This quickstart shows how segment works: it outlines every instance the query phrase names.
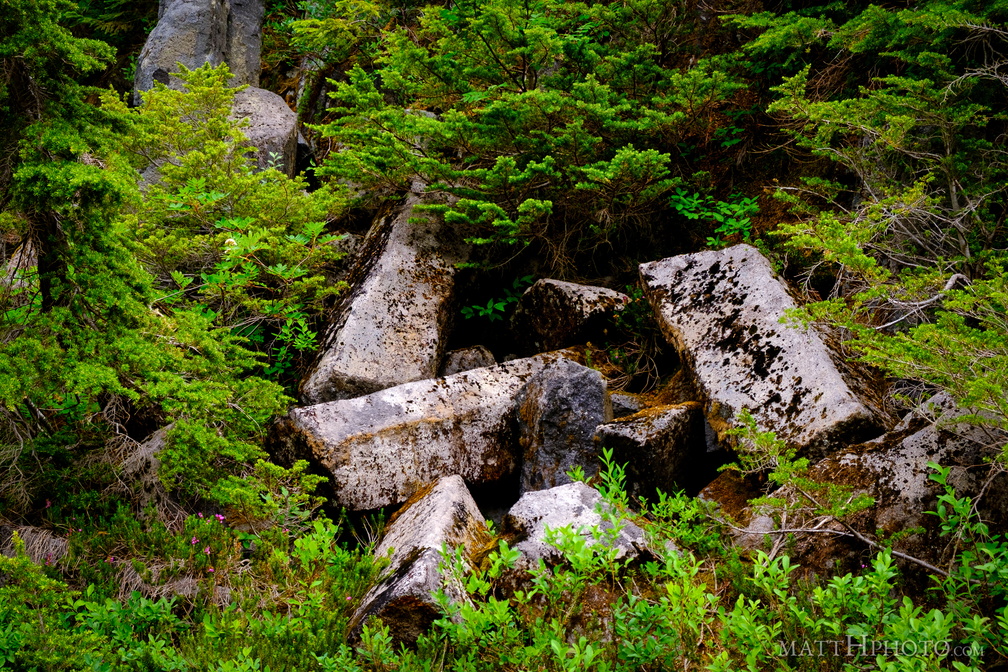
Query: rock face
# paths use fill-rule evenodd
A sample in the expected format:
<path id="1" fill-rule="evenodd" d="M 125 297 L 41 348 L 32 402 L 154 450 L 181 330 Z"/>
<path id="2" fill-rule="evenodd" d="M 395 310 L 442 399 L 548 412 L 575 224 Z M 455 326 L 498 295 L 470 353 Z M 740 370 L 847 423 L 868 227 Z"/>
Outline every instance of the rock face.
<path id="1" fill-rule="evenodd" d="M 561 359 L 551 363 L 532 376 L 517 398 L 519 426 L 519 440 L 523 453 L 521 492 L 540 490 L 571 482 L 566 473 L 576 466 L 582 467 L 587 477 L 597 474 L 599 464 L 593 438 L 597 426 L 612 419 L 612 412 L 606 392 L 606 381 L 599 372 L 567 359 Z"/>
<path id="2" fill-rule="evenodd" d="M 253 87 L 249 87 L 235 94 L 232 116 L 236 119 L 248 119 L 248 126 L 242 130 L 248 138 L 250 144 L 257 149 L 257 162 L 260 170 L 272 165 L 289 176 L 293 175 L 296 162 L 297 138 L 298 134 L 296 114 L 291 110 L 280 96 L 272 92 Z"/>
<path id="3" fill-rule="evenodd" d="M 517 468 L 515 398 L 527 381 L 548 364 L 563 356 L 559 353 L 549 353 L 444 377 L 404 384 L 360 397 L 293 409 L 278 430 L 281 448 L 290 457 L 311 457 L 329 471 L 338 504 L 353 510 L 367 510 L 403 502 L 426 483 L 447 475 L 458 474 L 470 484 L 496 482 L 514 473 Z"/>
<path id="4" fill-rule="evenodd" d="M 504 517 L 502 532 L 504 536 L 511 539 L 511 546 L 523 554 L 514 567 L 520 570 L 530 570 L 536 567 L 540 558 L 550 565 L 561 559 L 560 552 L 547 541 L 547 528 L 554 530 L 567 526 L 579 531 L 590 545 L 603 542 L 592 535 L 591 528 L 597 526 L 604 532 L 612 529 L 612 525 L 602 517 L 596 507 L 605 507 L 601 494 L 593 488 L 581 482 L 574 482 L 549 489 L 525 493 Z M 628 558 L 633 559 L 648 553 L 644 532 L 633 523 L 626 521 L 611 545 L 618 549 L 617 559 Z"/>
<path id="5" fill-rule="evenodd" d="M 607 319 L 623 308 L 630 298 L 612 289 L 582 285 L 550 279 L 541 279 L 527 289 L 519 301 L 512 318 L 511 326 L 519 343 L 526 353 L 552 350 L 574 344 L 601 328 Z"/>
<path id="6" fill-rule="evenodd" d="M 442 562 L 442 546 L 452 549 L 462 547 L 464 562 L 475 565 L 479 555 L 490 547 L 493 541 L 484 519 L 461 477 L 454 475 L 445 477 L 416 493 L 392 519 L 382 540 L 374 552 L 376 558 L 389 557 L 390 561 L 379 583 L 368 592 L 350 623 L 351 630 L 356 636 L 370 617 L 377 617 L 387 625 L 394 640 L 400 643 L 414 643 L 440 615 L 432 594 L 437 590 L 443 590 L 456 601 L 465 599 L 465 592 L 456 577 L 444 576 L 438 567 Z"/>
<path id="7" fill-rule="evenodd" d="M 628 491 L 633 500 L 640 496 L 655 498 L 657 488 L 668 494 L 682 487 L 688 476 L 692 461 L 706 451 L 702 411 L 698 403 L 653 407 L 598 427 L 596 439 L 601 448 L 610 448 L 617 463 L 626 464 Z"/>
<path id="8" fill-rule="evenodd" d="M 231 85 L 258 85 L 260 70 L 261 31 L 264 12 L 264 0 L 160 0 L 158 23 L 149 36 L 139 57 L 134 84 L 139 103 L 139 92 L 152 88 L 157 81 L 178 89 L 180 81 L 170 77 L 169 73 L 177 72 L 179 62 L 190 69 L 196 69 L 206 63 L 216 66 L 224 62 L 228 63 L 233 76 Z"/>
<path id="9" fill-rule="evenodd" d="M 769 262 L 752 246 L 740 245 L 725 250 L 701 252 L 644 264 L 639 268 L 647 296 L 665 336 L 678 351 L 704 399 L 706 416 L 721 441 L 742 408 L 749 408 L 761 430 L 775 430 L 778 437 L 810 454 L 823 453 L 841 441 L 861 441 L 880 430 L 879 418 L 849 386 L 833 362 L 829 348 L 817 331 L 790 327 L 779 323 L 787 310 L 796 306 L 781 281 L 774 277 Z"/>
<path id="10" fill-rule="evenodd" d="M 447 329 L 449 325 L 454 291 L 455 263 L 465 258 L 465 248 L 442 222 L 432 219 L 410 220 L 421 215 L 414 210 L 421 202 L 421 196 L 414 193 L 398 208 L 375 222 L 364 243 L 359 265 L 351 274 L 352 289 L 342 297 L 343 303 L 328 331 L 320 359 L 301 387 L 301 395 L 308 404 L 350 398 L 401 384 L 435 377 L 443 354 Z"/>
<path id="11" fill-rule="evenodd" d="M 440 376 L 447 376 L 474 369 L 495 365 L 496 361 L 492 353 L 484 346 L 478 345 L 470 347 L 451 351 L 445 354 L 441 367 Z"/>

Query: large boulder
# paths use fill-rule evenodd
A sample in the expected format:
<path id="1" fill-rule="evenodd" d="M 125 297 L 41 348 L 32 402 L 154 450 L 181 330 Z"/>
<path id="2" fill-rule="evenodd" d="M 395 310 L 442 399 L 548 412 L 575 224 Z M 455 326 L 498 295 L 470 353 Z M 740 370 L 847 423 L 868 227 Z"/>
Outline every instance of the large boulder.
<path id="1" fill-rule="evenodd" d="M 726 249 L 679 256 L 640 265 L 643 287 L 665 337 L 677 350 L 705 402 L 705 415 L 720 440 L 725 440 L 725 432 L 736 424 L 737 414 L 744 408 L 749 409 L 761 431 L 774 430 L 779 438 L 809 454 L 822 454 L 841 444 L 862 441 L 881 431 L 880 419 L 863 394 L 854 391 L 834 361 L 834 354 L 815 328 L 804 329 L 780 323 L 788 310 L 797 307 L 783 283 L 775 277 L 769 262 L 753 246 L 741 245 Z"/>
<path id="2" fill-rule="evenodd" d="M 445 477 L 415 493 L 390 521 L 384 536 L 374 552 L 376 559 L 388 558 L 389 562 L 379 581 L 366 595 L 350 622 L 351 632 L 356 636 L 371 617 L 376 617 L 389 627 L 390 634 L 397 643 L 414 643 L 441 615 L 433 596 L 435 591 L 442 590 L 456 602 L 467 598 L 458 576 L 442 570 L 442 549 L 446 547 L 450 552 L 460 547 L 464 564 L 468 567 L 476 566 L 482 554 L 489 550 L 493 541 L 484 519 L 461 477 L 453 475 Z"/>
<path id="3" fill-rule="evenodd" d="M 668 494 L 686 486 L 697 461 L 706 451 L 703 415 L 698 402 L 678 405 L 651 407 L 630 416 L 598 426 L 596 438 L 599 446 L 613 450 L 613 458 L 617 463 L 626 465 L 627 489 L 632 498 L 645 497 L 654 498 L 658 489 Z"/>
<path id="4" fill-rule="evenodd" d="M 589 546 L 602 543 L 617 549 L 616 558 L 631 560 L 651 555 L 643 529 L 628 520 L 623 520 L 621 529 L 610 539 L 614 527 L 610 516 L 603 517 L 602 513 L 610 513 L 611 509 L 598 491 L 582 482 L 574 482 L 552 488 L 525 493 L 503 518 L 502 535 L 509 540 L 512 548 L 522 553 L 514 569 L 528 571 L 534 569 L 542 559 L 547 565 L 558 563 L 563 556 L 550 539 L 550 531 L 567 528 L 583 537 Z"/>
<path id="5" fill-rule="evenodd" d="M 446 475 L 459 474 L 470 484 L 496 483 L 515 473 L 519 463 L 516 447 L 516 395 L 536 372 L 563 355 L 556 352 L 448 376 L 404 384 L 367 395 L 294 409 L 278 428 L 278 446 L 284 459 L 311 458 L 329 472 L 337 503 L 351 510 L 366 510 L 401 503 L 425 484 Z"/>
<path id="6" fill-rule="evenodd" d="M 264 12 L 264 0 L 160 0 L 158 23 L 148 37 L 138 60 L 134 84 L 139 103 L 139 92 L 149 90 L 157 81 L 178 89 L 182 83 L 169 75 L 178 71 L 178 62 L 193 70 L 207 63 L 214 67 L 226 61 L 232 73 L 231 85 L 258 85 L 260 70 L 261 31 Z"/>
<path id="7" fill-rule="evenodd" d="M 575 467 L 581 467 L 586 477 L 594 476 L 598 472 L 599 463 L 593 437 L 597 426 L 612 419 L 612 410 L 608 399 L 605 380 L 599 372 L 567 359 L 558 359 L 533 375 L 518 396 L 519 442 L 523 452 L 521 491 L 541 490 L 572 482 L 566 473 Z"/>
<path id="8" fill-rule="evenodd" d="M 628 296 L 614 290 L 549 279 L 540 279 L 524 292 L 515 309 L 511 322 L 512 329 L 521 348 L 527 353 L 547 351 L 575 344 L 601 332 L 607 321 L 630 301 Z"/>
<path id="9" fill-rule="evenodd" d="M 242 130 L 248 138 L 249 144 L 257 149 L 256 158 L 259 170 L 272 166 L 289 176 L 293 175 L 296 162 L 297 139 L 298 133 L 296 115 L 279 95 L 263 89 L 252 87 L 247 87 L 235 95 L 232 111 L 233 119 L 247 119 L 248 125 Z"/>
<path id="10" fill-rule="evenodd" d="M 355 397 L 409 382 L 435 378 L 442 358 L 451 317 L 456 263 L 465 259 L 465 247 L 452 230 L 437 217 L 423 217 L 415 209 L 422 201 L 421 194 L 411 193 L 405 202 L 386 215 L 378 218 L 367 235 L 357 266 L 351 273 L 351 289 L 345 294 L 325 337 L 320 358 L 301 386 L 301 395 L 307 404 Z"/>

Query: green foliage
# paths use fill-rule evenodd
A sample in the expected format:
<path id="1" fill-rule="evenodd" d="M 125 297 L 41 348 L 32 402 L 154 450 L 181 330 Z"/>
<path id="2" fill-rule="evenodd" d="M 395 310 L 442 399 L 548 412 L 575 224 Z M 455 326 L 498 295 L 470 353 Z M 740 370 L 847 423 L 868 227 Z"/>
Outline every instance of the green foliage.
<path id="1" fill-rule="evenodd" d="M 419 26 L 388 32 L 373 72 L 357 66 L 333 93 L 335 121 L 320 129 L 343 149 L 330 155 L 323 172 L 338 178 L 351 179 L 369 189 L 398 189 L 418 175 L 434 188 L 456 193 L 461 199 L 445 209 L 446 220 L 464 228 L 475 243 L 512 245 L 534 242 L 561 265 L 602 245 L 626 245 L 666 208 L 665 197 L 679 181 L 672 175 L 670 146 L 705 134 L 715 110 L 739 88 L 720 61 L 706 59 L 684 73 L 668 65 L 674 35 L 687 30 L 692 16 L 680 2 L 645 0 L 617 5 L 499 0 L 489 3 L 460 3 L 451 8 L 429 7 L 420 15 Z"/>
<path id="2" fill-rule="evenodd" d="M 506 288 L 504 296 L 500 298 L 490 298 L 486 305 L 476 304 L 461 307 L 461 313 L 466 320 L 476 317 L 485 317 L 491 322 L 504 320 L 506 314 L 519 300 L 525 289 L 532 284 L 533 276 L 525 276 L 514 279 L 511 288 Z"/>
<path id="3" fill-rule="evenodd" d="M 186 91 L 176 91 L 160 86 L 144 94 L 144 104 L 134 112 L 135 124 L 128 149 L 138 157 L 140 166 L 157 165 L 157 179 L 152 179 L 128 225 L 136 232 L 135 254 L 154 274 L 162 305 L 166 308 L 193 307 L 213 313 L 216 323 L 249 338 L 270 355 L 265 374 L 289 383 L 298 359 L 314 350 L 317 316 L 342 287 L 326 277 L 343 254 L 335 244 L 340 237 L 325 232 L 326 226 L 346 211 L 343 190 L 326 186 L 308 194 L 303 178 L 289 178 L 273 167 L 257 172 L 239 123 L 228 118 L 236 89 L 227 88 L 227 66 L 180 72 Z"/>
<path id="4" fill-rule="evenodd" d="M 756 198 L 750 198 L 737 194 L 733 195 L 730 201 L 717 201 L 709 196 L 702 196 L 698 193 L 690 194 L 684 190 L 677 189 L 676 194 L 671 197 L 671 204 L 677 212 L 688 219 L 710 221 L 717 225 L 714 229 L 715 236 L 707 237 L 707 246 L 717 249 L 731 242 L 749 242 L 752 224 L 751 217 L 757 213 L 759 209 Z M 730 241 L 725 239 L 735 239 Z"/>

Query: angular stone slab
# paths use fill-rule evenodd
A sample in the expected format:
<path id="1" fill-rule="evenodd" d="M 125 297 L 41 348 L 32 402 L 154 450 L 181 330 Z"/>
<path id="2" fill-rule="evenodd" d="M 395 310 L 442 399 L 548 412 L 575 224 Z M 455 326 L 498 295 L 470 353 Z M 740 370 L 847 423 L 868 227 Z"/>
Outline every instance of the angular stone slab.
<path id="1" fill-rule="evenodd" d="M 493 482 L 511 475 L 518 468 L 515 397 L 532 375 L 563 354 L 549 353 L 448 376 L 399 385 L 357 398 L 324 403 L 292 410 L 279 428 L 278 436 L 289 458 L 311 457 L 329 471 L 337 502 L 351 510 L 366 510 L 401 503 L 424 485 L 445 475 L 458 474 L 470 484 Z"/>
<path id="2" fill-rule="evenodd" d="M 722 250 L 683 255 L 640 265 L 640 272 L 645 292 L 666 338 L 676 348 L 705 400 L 705 414 L 721 441 L 743 407 L 751 411 L 761 431 L 774 430 L 779 438 L 811 454 L 833 449 L 840 442 L 854 443 L 866 439 L 881 428 L 878 417 L 850 387 L 833 362 L 832 354 L 818 331 L 786 326 L 779 321 L 795 303 L 762 254 L 747 244 Z"/>
<path id="3" fill-rule="evenodd" d="M 376 558 L 389 558 L 391 564 L 384 570 L 381 580 L 368 592 L 350 622 L 350 628 L 356 637 L 368 619 L 373 616 L 380 619 L 389 627 L 391 636 L 397 643 L 414 643 L 441 615 L 432 593 L 442 589 L 456 601 L 464 599 L 466 594 L 456 578 L 438 571 L 442 560 L 442 547 L 462 549 L 464 562 L 469 566 L 475 565 L 479 555 L 491 546 L 493 539 L 488 530 L 486 522 L 461 477 L 452 474 L 415 493 L 390 521 L 384 536 L 374 552 Z"/>
<path id="4" fill-rule="evenodd" d="M 504 517 L 502 534 L 511 540 L 511 546 L 522 553 L 514 569 L 530 570 L 536 567 L 540 558 L 550 565 L 562 559 L 560 552 L 547 541 L 547 529 L 554 530 L 568 526 L 580 532 L 590 546 L 601 541 L 593 536 L 591 528 L 598 527 L 603 533 L 613 527 L 608 521 L 604 521 L 596 507 L 607 507 L 598 491 L 582 482 L 574 482 L 548 489 L 525 493 Z M 612 546 L 618 549 L 617 559 L 638 557 L 646 553 L 650 553 L 643 530 L 630 521 L 625 521 Z"/>
<path id="5" fill-rule="evenodd" d="M 703 416 L 699 403 L 652 407 L 613 422 L 598 425 L 596 439 L 600 447 L 613 450 L 613 459 L 619 464 L 626 464 L 627 486 L 633 500 L 640 496 L 654 498 L 658 489 L 668 494 L 683 487 L 693 461 L 706 451 Z"/>
<path id="6" fill-rule="evenodd" d="M 575 344 L 578 340 L 590 336 L 595 329 L 600 331 L 606 320 L 622 309 L 631 300 L 624 294 L 607 288 L 583 285 L 551 279 L 541 279 L 526 290 L 520 299 L 512 317 L 511 327 L 524 352 L 531 353 L 551 350 Z"/>
<path id="7" fill-rule="evenodd" d="M 421 202 L 422 195 L 413 193 L 394 211 L 376 220 L 363 245 L 360 264 L 351 274 L 352 285 L 327 333 L 321 357 L 301 387 L 301 395 L 307 404 L 355 397 L 409 382 L 433 378 L 437 375 L 451 318 L 456 263 L 465 257 L 464 247 L 438 218 L 426 218 L 414 210 Z"/>
<path id="8" fill-rule="evenodd" d="M 559 359 L 534 375 L 518 395 L 519 440 L 523 454 L 521 492 L 546 489 L 572 482 L 566 473 L 576 467 L 581 467 L 586 477 L 593 477 L 599 469 L 598 453 L 593 438 L 597 426 L 612 419 L 612 410 L 608 399 L 606 381 L 599 372 L 567 359 Z"/>

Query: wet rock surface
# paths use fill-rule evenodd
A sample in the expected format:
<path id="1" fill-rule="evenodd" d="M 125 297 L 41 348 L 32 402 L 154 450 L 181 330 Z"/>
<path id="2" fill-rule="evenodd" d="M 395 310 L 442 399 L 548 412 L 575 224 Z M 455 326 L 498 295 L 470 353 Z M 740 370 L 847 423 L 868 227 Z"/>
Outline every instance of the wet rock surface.
<path id="1" fill-rule="evenodd" d="M 456 577 L 445 576 L 438 570 L 442 560 L 442 547 L 453 550 L 461 547 L 464 561 L 469 566 L 475 565 L 479 557 L 493 542 L 484 519 L 461 477 L 453 475 L 444 477 L 415 493 L 390 521 L 384 536 L 374 552 L 376 558 L 389 558 L 389 564 L 382 574 L 381 580 L 367 594 L 349 624 L 355 637 L 373 615 L 387 625 L 394 640 L 399 643 L 413 643 L 441 615 L 432 593 L 441 589 L 456 601 L 466 599 L 465 592 Z"/>
<path id="2" fill-rule="evenodd" d="M 466 246 L 438 219 L 425 217 L 414 209 L 422 202 L 422 195 L 413 193 L 397 208 L 376 220 L 362 246 L 357 267 L 351 273 L 351 289 L 345 294 L 326 335 L 319 360 L 301 386 L 301 394 L 306 403 L 317 403 L 360 396 L 405 383 L 434 378 L 438 372 L 452 315 L 454 290 L 455 264 L 465 258 Z"/>
<path id="3" fill-rule="evenodd" d="M 367 510 L 403 502 L 426 483 L 446 475 L 459 474 L 470 484 L 495 482 L 512 475 L 518 467 L 516 397 L 532 376 L 564 354 L 549 353 L 444 377 L 408 383 L 352 399 L 335 401 L 293 409 L 277 431 L 283 452 L 292 458 L 309 457 L 329 472 L 337 503 L 352 510 Z"/>
<path id="4" fill-rule="evenodd" d="M 696 469 L 696 462 L 706 451 L 703 416 L 699 403 L 652 407 L 632 415 L 598 427 L 596 440 L 600 448 L 610 448 L 613 452 L 613 459 L 619 464 L 625 464 L 629 495 L 635 500 L 640 496 L 655 499 L 657 489 L 668 494 L 682 488 L 691 477 L 691 471 Z"/>
<path id="5" fill-rule="evenodd" d="M 630 301 L 628 296 L 614 290 L 549 279 L 541 279 L 526 290 L 520 299 L 511 320 L 511 327 L 521 348 L 527 353 L 551 350 L 575 344 L 594 335 L 600 334 L 607 321 Z"/>
<path id="6" fill-rule="evenodd" d="M 817 331 L 786 326 L 780 322 L 787 310 L 797 306 L 781 281 L 775 277 L 768 261 L 752 246 L 740 245 L 727 249 L 679 256 L 640 265 L 640 271 L 645 293 L 654 310 L 663 334 L 679 353 L 704 400 L 707 419 L 722 441 L 743 407 L 750 409 L 760 430 L 775 430 L 778 437 L 810 454 L 823 454 L 843 443 L 864 440 L 879 432 L 881 423 L 876 413 L 855 393 L 833 363 L 833 355 Z"/>
<path id="7" fill-rule="evenodd" d="M 523 458 L 521 492 L 540 490 L 571 482 L 566 472 L 580 466 L 587 477 L 595 476 L 599 466 L 597 451 L 593 439 L 597 426 L 612 419 L 612 411 L 606 393 L 606 381 L 599 372 L 567 359 L 560 359 L 551 363 L 533 375 L 517 397 L 520 442 Z"/>

